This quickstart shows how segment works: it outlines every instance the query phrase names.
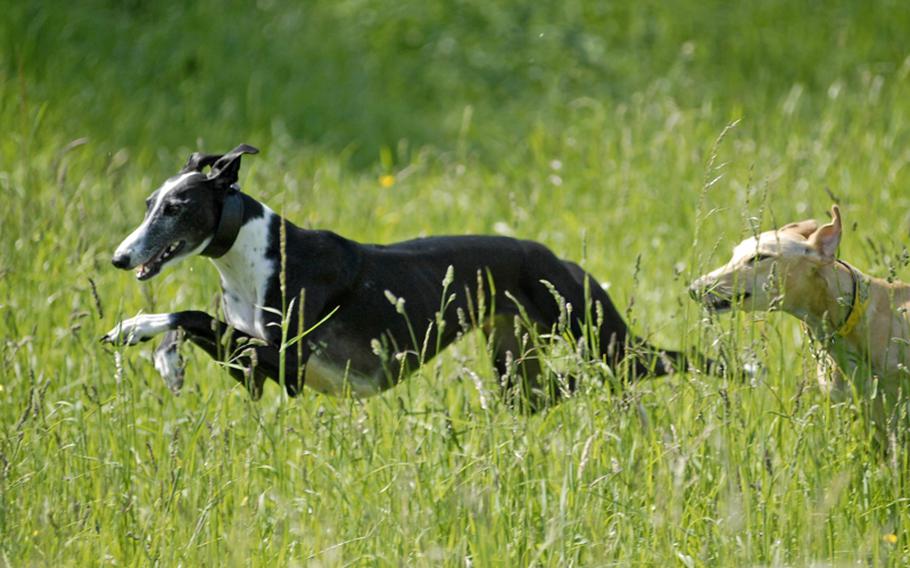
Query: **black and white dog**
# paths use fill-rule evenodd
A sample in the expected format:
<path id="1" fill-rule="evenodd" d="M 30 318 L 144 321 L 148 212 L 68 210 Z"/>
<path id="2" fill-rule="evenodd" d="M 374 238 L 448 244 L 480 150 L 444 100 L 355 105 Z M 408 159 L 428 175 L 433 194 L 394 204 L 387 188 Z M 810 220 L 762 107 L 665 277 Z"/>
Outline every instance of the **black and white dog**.
<path id="1" fill-rule="evenodd" d="M 387 390 L 473 325 L 483 326 L 492 336 L 493 358 L 504 388 L 520 387 L 521 402 L 533 409 L 566 389 L 542 382 L 543 372 L 526 339 L 531 327 L 545 335 L 558 328 L 587 345 L 592 356 L 633 378 L 685 369 L 686 358 L 682 353 L 657 349 L 632 335 L 605 291 L 577 264 L 557 258 L 550 250 L 537 242 L 490 236 L 446 236 L 423 238 L 387 245 L 362 245 L 328 231 L 300 229 L 237 188 L 241 155 L 258 153 L 254 147 L 242 145 L 224 155 L 192 154 L 183 168 L 149 197 L 144 222 L 118 246 L 111 262 L 119 269 L 135 269 L 138 280 L 152 279 L 165 266 L 192 255 L 209 256 L 221 275 L 224 322 L 200 311 L 139 315 L 121 322 L 102 339 L 110 343 L 133 344 L 168 333 L 155 358 L 162 373 L 178 373 L 171 361 L 179 333 L 220 361 L 230 362 L 229 371 L 258 399 L 266 378 L 281 381 L 289 396 L 300 394 L 303 384 L 325 393 L 367 396 Z M 312 328 L 301 340 L 294 342 L 307 328 Z"/>

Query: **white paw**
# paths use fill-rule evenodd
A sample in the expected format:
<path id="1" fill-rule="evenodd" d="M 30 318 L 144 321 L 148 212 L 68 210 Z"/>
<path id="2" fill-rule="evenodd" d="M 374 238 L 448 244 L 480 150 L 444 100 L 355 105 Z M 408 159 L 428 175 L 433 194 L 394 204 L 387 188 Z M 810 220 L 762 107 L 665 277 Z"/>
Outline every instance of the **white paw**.
<path id="1" fill-rule="evenodd" d="M 768 375 L 767 367 L 755 360 L 752 360 L 744 363 L 742 367 L 744 379 L 749 381 L 752 386 L 756 386 L 760 383 L 767 379 Z"/>
<path id="2" fill-rule="evenodd" d="M 172 341 L 165 339 L 164 343 L 154 352 L 153 359 L 155 367 L 173 394 L 178 394 L 184 383 L 184 371 L 185 367 L 183 358 L 180 353 L 180 346 L 182 342 L 182 336 L 178 336 Z"/>
<path id="3" fill-rule="evenodd" d="M 134 345 L 140 342 L 146 341 L 159 334 L 171 330 L 171 314 L 143 314 L 124 320 L 118 324 L 105 335 L 101 341 L 115 344 Z"/>

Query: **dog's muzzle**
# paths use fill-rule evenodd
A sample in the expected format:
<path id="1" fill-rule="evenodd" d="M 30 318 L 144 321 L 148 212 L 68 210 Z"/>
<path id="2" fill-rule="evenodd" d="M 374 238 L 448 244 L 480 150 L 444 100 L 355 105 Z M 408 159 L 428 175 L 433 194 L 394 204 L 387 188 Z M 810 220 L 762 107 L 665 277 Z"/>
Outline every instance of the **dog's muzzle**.
<path id="1" fill-rule="evenodd" d="M 704 306 L 716 312 L 722 312 L 731 309 L 734 302 L 740 302 L 746 300 L 752 295 L 748 292 L 736 293 L 729 293 L 718 290 L 716 282 L 708 280 L 704 278 L 700 278 L 691 284 L 688 290 L 690 297 Z"/>
<path id="2" fill-rule="evenodd" d="M 704 277 L 697 279 L 690 284 L 688 291 L 690 298 L 698 302 L 702 302 L 707 294 L 709 294 L 712 287 L 712 283 L 706 281 Z"/>

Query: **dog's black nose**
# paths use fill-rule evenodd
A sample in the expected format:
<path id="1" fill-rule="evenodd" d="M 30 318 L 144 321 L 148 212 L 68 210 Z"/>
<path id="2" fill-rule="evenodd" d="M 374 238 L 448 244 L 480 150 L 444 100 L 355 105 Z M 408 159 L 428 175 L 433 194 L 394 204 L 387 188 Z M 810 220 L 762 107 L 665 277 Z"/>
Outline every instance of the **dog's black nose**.
<path id="1" fill-rule="evenodd" d="M 114 255 L 111 262 L 116 268 L 121 269 L 125 269 L 129 266 L 130 260 L 129 255 Z"/>

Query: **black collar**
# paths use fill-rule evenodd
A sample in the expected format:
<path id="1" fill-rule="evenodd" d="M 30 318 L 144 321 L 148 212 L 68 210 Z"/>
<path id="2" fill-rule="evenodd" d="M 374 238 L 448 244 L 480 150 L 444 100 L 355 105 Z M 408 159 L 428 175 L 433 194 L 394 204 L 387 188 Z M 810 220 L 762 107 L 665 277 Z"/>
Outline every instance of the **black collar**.
<path id="1" fill-rule="evenodd" d="M 224 255 L 233 246 L 243 222 L 244 211 L 243 200 L 240 192 L 235 189 L 230 189 L 225 197 L 220 218 L 213 237 L 209 244 L 200 254 L 212 258 L 218 258 Z"/>

